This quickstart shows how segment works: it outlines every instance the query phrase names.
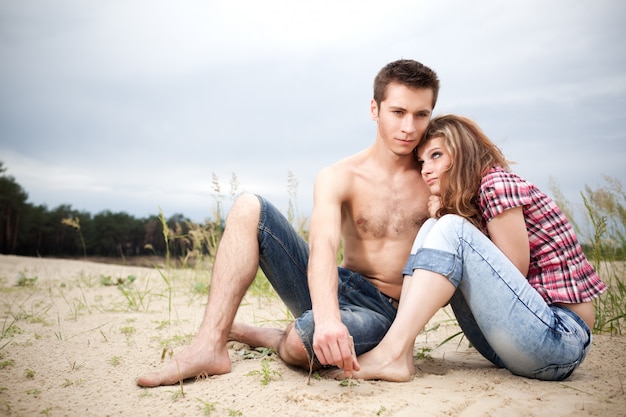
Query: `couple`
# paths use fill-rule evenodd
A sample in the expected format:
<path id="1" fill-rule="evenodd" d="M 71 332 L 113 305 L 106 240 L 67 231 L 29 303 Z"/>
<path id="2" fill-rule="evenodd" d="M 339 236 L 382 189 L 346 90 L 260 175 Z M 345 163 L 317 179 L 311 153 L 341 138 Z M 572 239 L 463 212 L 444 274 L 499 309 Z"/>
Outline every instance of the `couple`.
<path id="1" fill-rule="evenodd" d="M 471 121 L 450 115 L 430 120 L 439 92 L 439 79 L 431 69 L 414 60 L 398 60 L 383 67 L 376 77 L 369 111 L 378 128 L 373 146 L 320 171 L 316 180 L 308 244 L 302 239 L 273 205 L 257 195 L 241 195 L 231 209 L 214 264 L 208 303 L 196 338 L 160 370 L 137 378 L 140 386 L 168 385 L 203 374 L 222 374 L 231 371 L 227 340 L 274 348 L 286 363 L 306 368 L 336 366 L 344 376 L 406 382 L 414 372 L 413 346 L 416 335 L 438 309 L 449 301 L 468 340 L 490 361 L 516 374 L 543 379 L 564 379 L 579 365 L 588 350 L 593 319 L 591 300 L 605 288 L 582 254 L 571 228 L 555 205 L 532 186 L 507 171 L 506 160 Z M 259 266 L 296 319 L 285 329 L 260 328 L 234 322 L 235 313 Z M 337 268 L 336 255 L 343 242 L 344 258 Z"/>

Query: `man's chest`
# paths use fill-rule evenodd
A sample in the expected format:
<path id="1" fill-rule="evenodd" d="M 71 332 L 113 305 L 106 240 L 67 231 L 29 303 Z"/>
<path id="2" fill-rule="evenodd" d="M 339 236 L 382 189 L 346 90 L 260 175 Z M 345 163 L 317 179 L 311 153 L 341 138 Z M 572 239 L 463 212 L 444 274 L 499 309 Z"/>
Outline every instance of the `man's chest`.
<path id="1" fill-rule="evenodd" d="M 374 238 L 397 237 L 408 235 L 414 235 L 425 218 L 426 210 L 423 204 L 416 198 L 409 193 L 391 192 L 386 190 L 382 192 L 365 192 L 358 194 L 349 208 L 348 218 L 351 219 L 352 226 L 357 234 L 370 236 Z"/>

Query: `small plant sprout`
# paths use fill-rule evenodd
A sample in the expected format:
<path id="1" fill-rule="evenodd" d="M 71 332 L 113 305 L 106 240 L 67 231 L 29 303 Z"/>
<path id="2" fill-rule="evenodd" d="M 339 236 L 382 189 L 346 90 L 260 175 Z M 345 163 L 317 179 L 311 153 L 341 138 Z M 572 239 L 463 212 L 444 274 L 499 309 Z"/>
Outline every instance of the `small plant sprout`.
<path id="1" fill-rule="evenodd" d="M 120 365 L 121 361 L 121 360 L 118 356 L 114 356 L 110 358 L 108 362 L 112 365 L 115 366 L 116 366 Z"/>
<path id="2" fill-rule="evenodd" d="M 345 387 L 350 387 L 360 385 L 351 378 L 346 378 L 342 380 L 341 380 L 339 384 L 340 386 Z"/>
<path id="3" fill-rule="evenodd" d="M 20 272 L 17 281 L 16 286 L 21 287 L 33 287 L 38 279 L 39 278 L 35 276 L 29 277 L 23 272 Z"/>
<path id="4" fill-rule="evenodd" d="M 0 361 L 0 369 L 3 369 L 14 365 L 15 363 L 15 361 L 11 359 L 8 360 Z"/>
<path id="5" fill-rule="evenodd" d="M 432 349 L 428 347 L 419 347 L 414 355 L 415 360 L 416 359 L 432 359 L 432 357 L 430 353 Z"/>
<path id="6" fill-rule="evenodd" d="M 28 379 L 34 379 L 35 373 L 36 372 L 30 369 L 26 369 L 24 373 L 25 377 Z"/>
<path id="7" fill-rule="evenodd" d="M 261 370 L 256 370 L 250 371 L 246 376 L 260 376 L 261 380 L 261 385 L 266 386 L 272 380 L 274 376 L 282 377 L 281 373 L 275 370 L 271 369 L 270 364 L 271 359 L 265 357 L 261 362 Z"/>
<path id="8" fill-rule="evenodd" d="M 173 355 L 173 349 L 170 347 L 166 347 L 164 348 L 163 348 L 161 356 L 161 361 L 164 361 L 166 357 L 167 355 L 169 359 L 171 359 Z"/>
<path id="9" fill-rule="evenodd" d="M 205 401 L 199 398 L 196 399 L 202 404 L 200 405 L 199 406 L 200 410 L 202 410 L 205 416 L 210 416 L 213 410 L 214 412 L 218 403 L 219 402 L 215 402 Z"/>
<path id="10" fill-rule="evenodd" d="M 79 363 L 75 360 L 71 361 L 69 360 L 67 361 L 70 368 L 71 373 L 80 369 L 84 366 L 84 361 L 83 363 Z"/>
<path id="11" fill-rule="evenodd" d="M 136 328 L 132 326 L 128 326 L 120 328 L 120 332 L 126 336 L 127 337 L 129 337 L 136 333 Z"/>

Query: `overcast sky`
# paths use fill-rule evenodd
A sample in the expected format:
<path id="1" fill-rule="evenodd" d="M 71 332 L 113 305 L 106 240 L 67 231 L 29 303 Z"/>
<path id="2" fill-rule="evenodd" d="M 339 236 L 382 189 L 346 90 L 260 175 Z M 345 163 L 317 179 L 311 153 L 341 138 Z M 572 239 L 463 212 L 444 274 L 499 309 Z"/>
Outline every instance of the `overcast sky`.
<path id="1" fill-rule="evenodd" d="M 515 164 L 512 169 L 548 192 L 551 178 L 575 205 L 585 185 L 601 186 L 605 175 L 626 181 L 626 3 L 619 0 L 429 1 L 369 0 L 160 1 L 0 0 L 0 160 L 29 195 L 29 202 L 53 209 L 62 203 L 95 214 L 104 210 L 121 211 L 140 217 L 156 214 L 161 206 L 167 217 L 178 212 L 200 222 L 211 215 L 216 203 L 212 174 L 217 175 L 228 204 L 231 175 L 237 175 L 239 190 L 264 194 L 285 212 L 288 205 L 287 177 L 290 170 L 298 181 L 297 204 L 303 215 L 311 214 L 313 181 L 319 169 L 374 143 L 375 125 L 368 116 L 374 76 L 384 64 L 400 58 L 414 58 L 433 68 L 440 76 L 442 88 L 435 114 L 454 112 L 474 118 Z"/>

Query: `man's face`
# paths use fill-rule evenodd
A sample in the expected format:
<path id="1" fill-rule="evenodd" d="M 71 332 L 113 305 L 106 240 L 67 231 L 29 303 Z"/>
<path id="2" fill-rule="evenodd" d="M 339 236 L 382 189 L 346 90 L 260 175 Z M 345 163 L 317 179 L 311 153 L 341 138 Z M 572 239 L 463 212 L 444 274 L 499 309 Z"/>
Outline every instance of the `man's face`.
<path id="1" fill-rule="evenodd" d="M 378 122 L 378 135 L 391 151 L 398 155 L 408 155 L 413 151 L 422 137 L 428 125 L 432 113 L 433 91 L 429 89 L 415 89 L 396 83 L 392 83 L 388 85 L 385 99 L 380 104 L 380 108 L 373 99 L 371 105 L 371 118 Z"/>

